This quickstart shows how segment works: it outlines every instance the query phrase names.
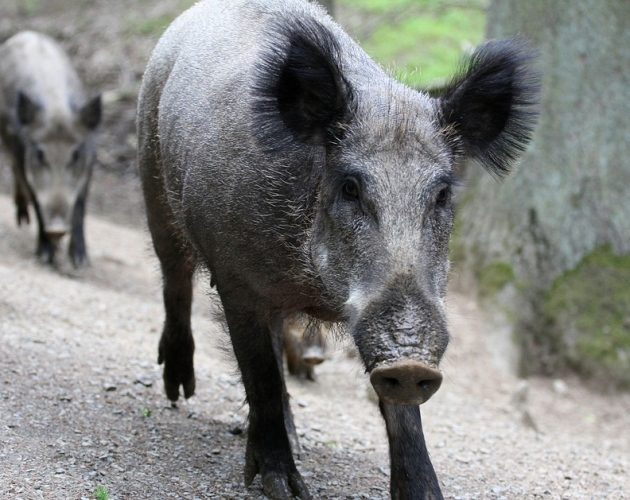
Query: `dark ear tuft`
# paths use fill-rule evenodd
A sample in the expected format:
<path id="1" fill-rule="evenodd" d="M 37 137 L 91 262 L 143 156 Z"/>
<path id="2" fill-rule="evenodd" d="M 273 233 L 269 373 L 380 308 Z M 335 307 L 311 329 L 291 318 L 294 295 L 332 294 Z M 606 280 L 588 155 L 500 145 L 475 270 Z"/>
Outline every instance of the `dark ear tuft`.
<path id="1" fill-rule="evenodd" d="M 530 140 L 538 115 L 537 107 L 540 91 L 540 74 L 531 66 L 537 54 L 522 40 L 489 41 L 475 51 L 459 76 L 448 85 L 440 99 L 440 125 L 449 135 L 455 150 L 478 160 L 491 172 L 501 175 L 508 173 L 511 164 L 524 150 Z"/>
<path id="2" fill-rule="evenodd" d="M 269 36 L 270 44 L 265 48 L 256 69 L 256 81 L 253 88 L 254 98 L 255 125 L 265 144 L 272 149 L 282 148 L 296 140 L 312 144 L 325 144 L 341 134 L 344 125 L 349 121 L 354 108 L 352 88 L 344 77 L 340 65 L 339 48 L 333 34 L 318 22 L 312 19 L 289 19 L 283 18 L 281 24 L 277 22 Z"/>
<path id="3" fill-rule="evenodd" d="M 20 125 L 31 125 L 35 120 L 37 115 L 41 108 L 42 107 L 21 91 L 19 91 L 17 98 L 17 118 Z"/>
<path id="4" fill-rule="evenodd" d="M 94 130 L 100 123 L 102 114 L 102 103 L 101 96 L 97 95 L 81 107 L 79 111 L 79 117 L 82 124 L 90 130 Z"/>

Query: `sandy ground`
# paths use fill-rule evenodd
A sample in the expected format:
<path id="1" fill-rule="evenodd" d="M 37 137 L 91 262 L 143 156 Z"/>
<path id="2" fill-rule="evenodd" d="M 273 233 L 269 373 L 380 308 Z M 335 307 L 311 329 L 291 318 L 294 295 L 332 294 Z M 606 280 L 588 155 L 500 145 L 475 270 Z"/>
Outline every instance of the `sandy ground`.
<path id="1" fill-rule="evenodd" d="M 97 486 L 104 486 L 113 498 L 254 498 L 260 495 L 259 481 L 248 491 L 242 484 L 246 408 L 234 363 L 226 350 L 226 334 L 211 318 L 212 302 L 200 278 L 193 323 L 197 342 L 198 387 L 196 396 L 172 410 L 163 394 L 160 368 L 155 363 L 162 313 L 157 266 L 145 230 L 119 226 L 94 216 L 87 220 L 87 238 L 91 249 L 92 267 L 75 273 L 63 259 L 56 270 L 38 264 L 33 256 L 34 230 L 16 228 L 10 198 L 0 195 L 0 498 L 93 498 Z M 451 327 L 454 338 L 443 364 L 446 380 L 437 395 L 422 408 L 429 450 L 447 498 L 625 498 L 630 492 L 630 396 L 590 392 L 572 380 L 555 381 L 539 379 L 521 381 L 500 366 L 475 303 L 459 295 L 449 297 Z M 386 438 L 377 407 L 368 396 L 367 381 L 356 360 L 347 357 L 342 345 L 336 343 L 316 382 L 288 381 L 303 451 L 298 465 L 316 498 L 387 498 L 389 469 Z"/>

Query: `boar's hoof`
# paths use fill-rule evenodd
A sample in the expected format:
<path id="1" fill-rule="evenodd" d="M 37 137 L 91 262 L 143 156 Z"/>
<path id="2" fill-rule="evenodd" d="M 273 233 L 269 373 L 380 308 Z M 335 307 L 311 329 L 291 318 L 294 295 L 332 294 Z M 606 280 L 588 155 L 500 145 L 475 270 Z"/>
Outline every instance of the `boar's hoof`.
<path id="1" fill-rule="evenodd" d="M 69 256 L 72 263 L 75 268 L 80 268 L 85 267 L 89 265 L 89 259 L 86 251 L 85 246 L 76 245 L 71 241 L 69 249 Z"/>
<path id="2" fill-rule="evenodd" d="M 158 364 L 164 364 L 163 380 L 166 394 L 169 399 L 174 402 L 178 400 L 179 396 L 179 386 L 183 386 L 183 393 L 185 398 L 191 397 L 195 391 L 195 379 L 193 363 L 194 343 L 191 335 L 186 340 L 175 343 L 168 342 L 163 334 L 159 347 Z"/>
<path id="3" fill-rule="evenodd" d="M 54 260 L 55 252 L 56 248 L 49 240 L 45 239 L 40 239 L 37 247 L 36 254 L 41 263 L 48 264 L 53 264 Z"/>
<path id="4" fill-rule="evenodd" d="M 390 404 L 417 405 L 424 403 L 439 389 L 442 379 L 441 372 L 418 361 L 404 360 L 373 369 L 370 378 L 371 382 L 379 397 L 382 401 Z"/>
<path id="5" fill-rule="evenodd" d="M 293 464 L 287 466 L 288 472 L 278 471 L 278 463 L 273 463 L 274 470 L 265 470 L 264 460 L 257 460 L 249 442 L 248 443 L 246 455 L 245 476 L 245 484 L 248 488 L 256 476 L 260 471 L 262 478 L 263 491 L 266 497 L 276 500 L 288 500 L 297 497 L 303 500 L 311 500 L 311 496 L 305 483 L 300 474 Z"/>
<path id="6" fill-rule="evenodd" d="M 18 205 L 17 208 L 16 212 L 17 226 L 21 226 L 23 222 L 26 226 L 30 224 L 30 216 L 28 211 L 28 207 L 24 205 Z"/>

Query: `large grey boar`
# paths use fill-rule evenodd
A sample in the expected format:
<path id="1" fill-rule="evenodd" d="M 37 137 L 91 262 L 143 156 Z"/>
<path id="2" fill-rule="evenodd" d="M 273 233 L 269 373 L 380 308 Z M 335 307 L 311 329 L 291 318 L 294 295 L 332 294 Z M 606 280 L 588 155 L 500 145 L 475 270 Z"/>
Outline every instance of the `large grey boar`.
<path id="1" fill-rule="evenodd" d="M 221 300 L 250 408 L 245 470 L 247 486 L 260 473 L 265 494 L 272 498 L 309 497 L 308 490 L 296 468 L 291 450 L 293 425 L 283 378 L 279 329 L 285 316 L 299 311 L 323 320 L 343 321 L 354 340 L 378 396 L 389 436 L 392 498 L 441 498 L 440 488 L 425 446 L 419 408 L 440 386 L 442 376 L 437 366 L 449 342 L 444 307 L 448 265 L 447 248 L 453 220 L 452 192 L 458 165 L 473 157 L 491 171 L 503 174 L 528 142 L 534 122 L 538 87 L 529 49 L 519 41 L 494 41 L 480 47 L 441 98 L 432 98 L 394 81 L 318 7 L 301 0 L 204 0 L 174 21 L 156 46 L 143 78 L 138 111 L 139 163 L 151 235 L 161 263 L 166 318 L 159 348 L 167 396 L 176 401 L 181 384 L 185 398 L 194 394 L 193 341 L 190 324 L 193 273 L 198 265 L 209 270 Z"/>
<path id="2" fill-rule="evenodd" d="M 32 203 L 38 223 L 37 255 L 45 262 L 52 263 L 59 242 L 66 233 L 70 232 L 69 255 L 76 268 L 88 262 L 84 234 L 84 219 L 87 195 L 95 156 L 94 132 L 100 122 L 101 112 L 100 96 L 89 99 L 79 78 L 68 57 L 56 42 L 43 34 L 27 31 L 15 35 L 0 46 L 0 135 L 11 156 L 14 179 L 14 194 L 18 225 L 30 222 L 28 205 Z"/>

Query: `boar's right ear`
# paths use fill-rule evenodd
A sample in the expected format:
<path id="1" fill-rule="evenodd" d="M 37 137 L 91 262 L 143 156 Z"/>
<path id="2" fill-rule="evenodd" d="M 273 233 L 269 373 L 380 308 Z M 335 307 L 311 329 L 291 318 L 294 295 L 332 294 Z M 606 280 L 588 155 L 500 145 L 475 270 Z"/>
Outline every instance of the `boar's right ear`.
<path id="1" fill-rule="evenodd" d="M 35 120 L 37 115 L 41 108 L 41 106 L 35 102 L 20 90 L 17 96 L 17 107 L 16 111 L 18 122 L 19 124 L 24 126 L 32 124 Z"/>
<path id="2" fill-rule="evenodd" d="M 456 155 L 462 154 L 477 159 L 490 171 L 500 176 L 507 173 L 511 164 L 525 148 L 530 140 L 538 115 L 537 107 L 540 90 L 540 74 L 531 66 L 536 55 L 523 40 L 495 40 L 484 44 L 474 52 L 461 75 L 443 89 L 439 101 L 440 125 L 451 144 Z"/>
<path id="3" fill-rule="evenodd" d="M 94 130 L 99 124 L 101 120 L 102 110 L 102 103 L 101 96 L 97 95 L 81 107 L 79 111 L 79 117 L 83 125 L 90 130 Z"/>
<path id="4" fill-rule="evenodd" d="M 353 90 L 341 71 L 338 43 L 329 30 L 316 21 L 309 19 L 303 20 L 293 19 L 288 27 L 279 25 L 274 28 L 276 32 L 271 38 L 276 45 L 281 40 L 285 40 L 284 50 L 272 45 L 263 50 L 262 58 L 256 69 L 256 81 L 253 88 L 257 131 L 264 142 L 273 149 L 281 148 L 295 141 L 317 145 L 324 145 L 340 137 L 354 110 Z"/>

